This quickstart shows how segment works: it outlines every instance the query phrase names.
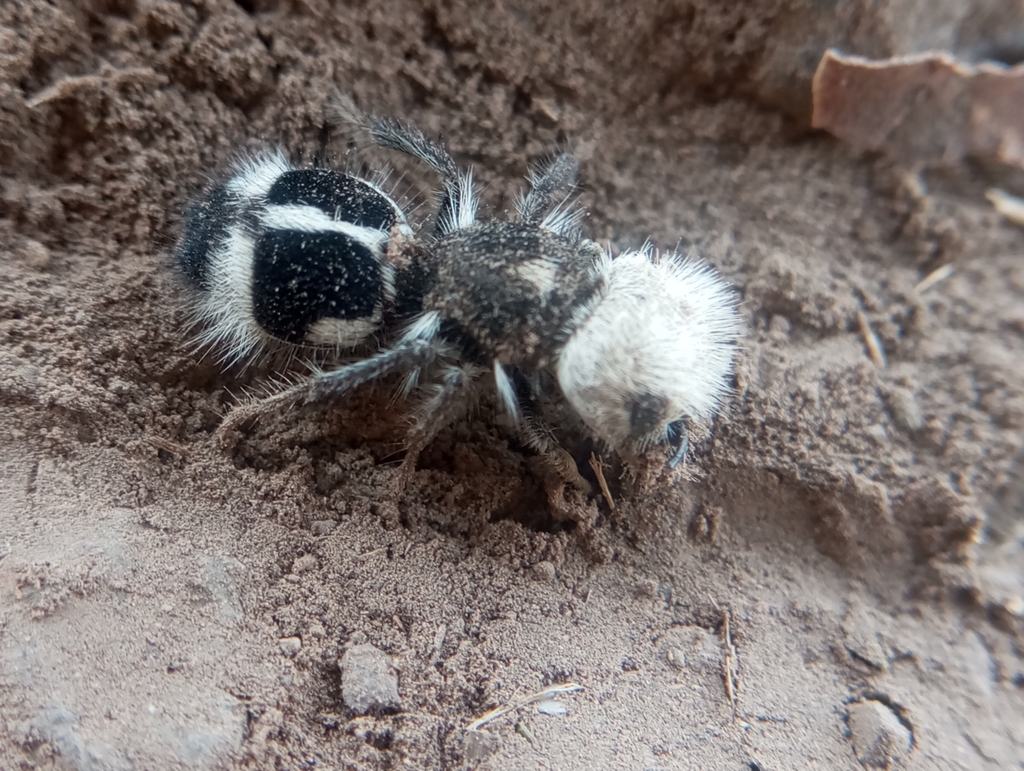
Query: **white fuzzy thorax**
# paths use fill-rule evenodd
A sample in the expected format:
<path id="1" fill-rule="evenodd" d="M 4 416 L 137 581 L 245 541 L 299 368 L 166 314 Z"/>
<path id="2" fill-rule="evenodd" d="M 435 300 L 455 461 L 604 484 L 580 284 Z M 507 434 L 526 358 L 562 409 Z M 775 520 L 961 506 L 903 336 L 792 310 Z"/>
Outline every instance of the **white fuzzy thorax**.
<path id="1" fill-rule="evenodd" d="M 575 316 L 572 332 L 558 360 L 557 378 L 565 396 L 596 436 L 614 449 L 642 449 L 664 438 L 668 425 L 682 418 L 709 419 L 717 413 L 730 387 L 738 337 L 743 329 L 731 289 L 708 264 L 673 254 L 660 256 L 646 250 L 627 252 L 612 260 L 607 254 L 594 266 L 601 279 L 598 294 Z M 640 432 L 630 422 L 638 400 L 646 404 L 662 402 L 655 430 Z"/>

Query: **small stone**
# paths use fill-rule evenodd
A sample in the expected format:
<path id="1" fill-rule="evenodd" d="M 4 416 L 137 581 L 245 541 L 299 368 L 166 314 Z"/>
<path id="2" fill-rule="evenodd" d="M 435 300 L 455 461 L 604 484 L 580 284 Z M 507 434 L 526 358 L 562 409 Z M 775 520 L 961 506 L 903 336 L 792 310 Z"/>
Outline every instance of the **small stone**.
<path id="1" fill-rule="evenodd" d="M 279 639 L 279 646 L 282 653 L 291 658 L 297 655 L 302 646 L 301 637 L 293 636 Z"/>
<path id="2" fill-rule="evenodd" d="M 313 535 L 318 536 L 322 536 L 329 535 L 337 527 L 337 523 L 333 520 L 316 520 L 310 523 L 310 530 Z"/>
<path id="3" fill-rule="evenodd" d="M 320 623 L 314 621 L 309 624 L 306 631 L 307 636 L 317 639 L 321 639 L 325 637 L 326 631 Z"/>
<path id="4" fill-rule="evenodd" d="M 867 699 L 850 705 L 848 719 L 848 724 L 855 754 L 862 765 L 868 768 L 888 769 L 907 757 L 913 746 L 913 737 L 911 731 L 903 724 L 890 706 L 874 699 Z"/>
<path id="5" fill-rule="evenodd" d="M 554 101 L 546 98 L 531 98 L 531 108 L 538 113 L 553 123 L 557 124 L 561 116 L 561 111 Z"/>
<path id="6" fill-rule="evenodd" d="M 691 647 L 686 660 L 691 668 L 698 671 L 720 672 L 723 665 L 723 660 L 721 643 L 716 636 L 709 631 L 702 628 L 695 628 L 691 637 Z"/>
<path id="7" fill-rule="evenodd" d="M 542 701 L 537 704 L 537 711 L 541 714 L 549 716 L 563 716 L 568 715 L 568 709 L 563 702 L 551 699 Z"/>
<path id="8" fill-rule="evenodd" d="M 544 582 L 553 582 L 557 576 L 557 571 L 553 563 L 546 561 L 541 561 L 532 566 L 532 572 L 533 576 L 537 581 Z"/>
<path id="9" fill-rule="evenodd" d="M 902 430 L 908 433 L 914 433 L 922 429 L 925 424 L 925 419 L 919 403 L 914 394 L 907 389 L 895 388 L 888 393 L 887 401 L 895 423 Z"/>
<path id="10" fill-rule="evenodd" d="M 634 594 L 637 599 L 653 599 L 657 596 L 658 586 L 658 582 L 653 579 L 646 579 L 639 582 L 634 588 Z"/>
<path id="11" fill-rule="evenodd" d="M 1015 595 L 1006 600 L 1003 605 L 1006 612 L 1014 616 L 1024 616 L 1024 597 L 1017 595 Z"/>
<path id="12" fill-rule="evenodd" d="M 890 441 L 885 425 L 881 424 L 874 424 L 865 428 L 865 434 L 879 446 L 884 446 L 888 445 Z"/>
<path id="13" fill-rule="evenodd" d="M 318 564 L 315 556 L 311 554 L 307 554 L 298 558 L 293 562 L 292 571 L 295 574 L 301 574 L 316 568 Z"/>
<path id="14" fill-rule="evenodd" d="M 678 669 L 685 669 L 687 665 L 685 653 L 680 648 L 670 647 L 665 652 L 666 659 L 670 665 Z"/>
<path id="15" fill-rule="evenodd" d="M 717 676 L 721 675 L 723 663 L 722 643 L 713 633 L 701 627 L 691 626 L 681 626 L 672 628 L 662 639 L 661 654 L 672 667 L 679 669 L 687 668 L 691 671 L 713 673 Z"/>
<path id="16" fill-rule="evenodd" d="M 463 741 L 463 754 L 466 761 L 477 763 L 485 760 L 496 752 L 500 745 L 498 737 L 485 731 L 475 730 L 466 731 Z"/>
<path id="17" fill-rule="evenodd" d="M 788 339 L 790 335 L 792 327 L 791 323 L 788 318 L 780 315 L 773 315 L 770 320 L 768 328 L 769 336 L 776 340 L 783 341 Z"/>
<path id="18" fill-rule="evenodd" d="M 889 666 L 888 658 L 875 633 L 871 631 L 872 627 L 863 622 L 859 623 L 854 622 L 845 629 L 845 646 L 850 656 L 850 663 L 857 668 L 862 669 L 869 673 L 888 671 Z"/>
<path id="19" fill-rule="evenodd" d="M 32 239 L 27 239 L 24 244 L 22 251 L 23 257 L 26 263 L 35 270 L 44 270 L 50 265 L 51 259 L 51 255 L 50 251 L 44 244 Z"/>
<path id="20" fill-rule="evenodd" d="M 400 707 L 397 672 L 391 659 L 382 651 L 370 644 L 364 644 L 353 647 L 346 651 L 341 660 L 342 680 L 342 694 L 345 705 L 357 715 L 376 713 L 397 712 Z"/>

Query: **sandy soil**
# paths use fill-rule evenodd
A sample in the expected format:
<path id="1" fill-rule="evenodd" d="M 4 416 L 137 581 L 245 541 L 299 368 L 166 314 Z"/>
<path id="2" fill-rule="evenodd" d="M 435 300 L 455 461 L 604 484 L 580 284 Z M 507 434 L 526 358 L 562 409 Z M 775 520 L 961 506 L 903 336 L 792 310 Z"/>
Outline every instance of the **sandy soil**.
<path id="1" fill-rule="evenodd" d="M 0 8 L 0 769 L 419 767 L 694 769 L 860 768 L 1024 768 L 1024 233 L 994 216 L 982 193 L 994 183 L 1024 193 L 1021 176 L 977 162 L 916 175 L 899 161 L 858 154 L 807 126 L 810 75 L 826 43 L 873 56 L 947 46 L 967 57 L 1011 55 L 1024 23 L 1000 3 L 853 2 L 662 3 L 512 2 L 485 14 L 474 3 L 389 0 L 331 7 L 323 0 L 25 0 Z M 338 84 L 369 108 L 400 115 L 447 141 L 459 162 L 475 165 L 490 211 L 502 213 L 528 165 L 567 143 L 581 155 L 591 234 L 616 246 L 696 247 L 738 286 L 749 325 L 734 400 L 687 468 L 641 490 L 614 479 L 618 508 L 592 501 L 576 523 L 553 517 L 530 460 L 487 415 L 440 436 L 401 499 L 388 496 L 406 422 L 385 390 L 263 421 L 227 450 L 210 439 L 225 409 L 265 372 L 224 372 L 187 348 L 185 289 L 168 255 L 185 201 L 240 148 L 279 143 L 301 156 L 317 151 L 326 96 Z M 340 659 L 363 643 L 385 652 L 398 675 L 399 707 L 361 717 L 346 707 Z M 544 715 L 533 704 L 468 732 L 487 711 L 566 681 L 584 689 L 557 697 L 569 713 Z M 888 367 L 872 363 L 858 325 L 861 310 L 884 345 Z M 914 286 L 945 263 L 956 273 L 923 293 Z"/>

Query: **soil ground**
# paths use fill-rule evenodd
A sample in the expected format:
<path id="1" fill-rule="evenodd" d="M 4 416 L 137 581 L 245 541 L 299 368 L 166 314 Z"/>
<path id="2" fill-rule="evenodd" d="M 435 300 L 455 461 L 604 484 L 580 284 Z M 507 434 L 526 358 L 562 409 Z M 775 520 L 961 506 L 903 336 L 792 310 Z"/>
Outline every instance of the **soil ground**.
<path id="1" fill-rule="evenodd" d="M 1024 192 L 1013 172 L 974 162 L 919 173 L 897 159 L 861 154 L 806 126 L 811 73 L 827 43 L 875 56 L 949 45 L 993 56 L 1015 37 L 994 3 L 751 2 L 746 4 L 511 2 L 485 12 L 472 3 L 171 0 L 25 0 L 0 9 L 0 750 L 2 769 L 316 768 L 857 769 L 861 763 L 915 769 L 1024 768 L 1024 233 L 995 216 L 982 193 L 993 184 Z M 408 418 L 386 388 L 265 419 L 226 449 L 211 438 L 225 410 L 268 372 L 224 370 L 188 347 L 187 289 L 170 256 L 185 203 L 241 151 L 279 144 L 301 159 L 319 151 L 326 98 L 339 86 L 374 111 L 397 115 L 447 142 L 458 162 L 474 166 L 488 212 L 501 217 L 530 165 L 567 146 L 581 157 L 588 232 L 609 246 L 696 249 L 739 289 L 748 326 L 733 400 L 683 469 L 638 486 L 612 476 L 618 506 L 591 500 L 568 522 L 553 515 L 531 459 L 487 413 L 438 437 L 402 496 L 389 495 Z M 367 642 L 389 655 L 397 671 L 400 707 L 390 714 L 354 716 L 343 701 L 339 663 L 345 652 Z M 533 704 L 469 732 L 488 710 L 569 681 L 584 689 L 556 697 L 568 714 L 541 714 Z M 889 362 L 880 368 L 868 355 L 857 312 L 872 324 Z M 924 292 L 914 287 L 934 269 L 949 264 L 956 272 Z M 412 199 L 429 202 L 429 180 L 403 179 Z"/>

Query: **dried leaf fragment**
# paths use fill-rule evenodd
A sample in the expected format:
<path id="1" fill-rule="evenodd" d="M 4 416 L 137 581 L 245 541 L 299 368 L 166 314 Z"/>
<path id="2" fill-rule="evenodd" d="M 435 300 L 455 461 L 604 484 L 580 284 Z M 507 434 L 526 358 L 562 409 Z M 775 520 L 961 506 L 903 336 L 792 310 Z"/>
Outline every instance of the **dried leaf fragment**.
<path id="1" fill-rule="evenodd" d="M 1008 67 L 993 63 L 969 65 L 944 52 L 932 52 L 877 60 L 845 55 L 831 48 L 824 54 L 812 82 L 813 113 L 811 126 L 824 129 L 858 148 L 884 151 L 903 160 L 935 164 L 953 164 L 968 156 L 991 158 L 1024 168 L 1024 65 Z"/>

